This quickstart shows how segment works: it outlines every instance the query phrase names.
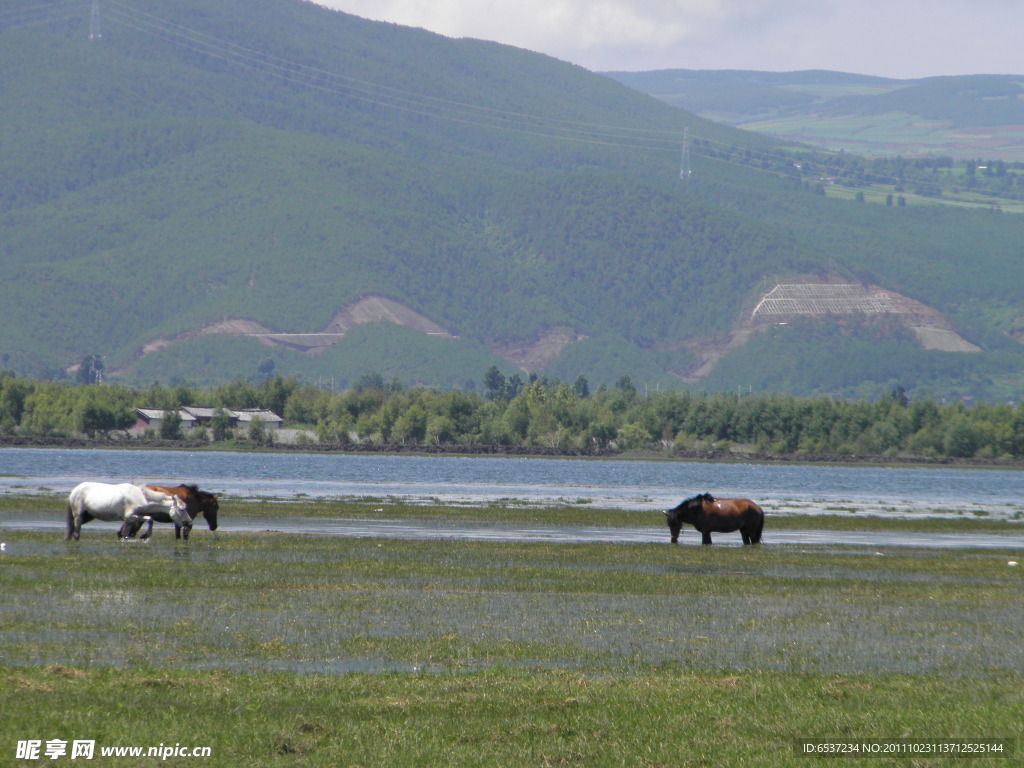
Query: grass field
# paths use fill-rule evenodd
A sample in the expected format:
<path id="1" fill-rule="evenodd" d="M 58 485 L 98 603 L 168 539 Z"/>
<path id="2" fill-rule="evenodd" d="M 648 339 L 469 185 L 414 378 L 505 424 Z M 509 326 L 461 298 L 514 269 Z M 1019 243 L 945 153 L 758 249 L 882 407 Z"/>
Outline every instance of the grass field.
<path id="1" fill-rule="evenodd" d="M 1022 576 L 1015 551 L 847 548 L 822 546 L 701 547 L 642 544 L 417 541 L 261 534 L 214 534 L 198 527 L 189 543 L 176 543 L 165 526 L 151 543 L 119 544 L 109 531 L 84 528 L 82 542 L 66 544 L 60 535 L 0 529 L 7 547 L 0 560 L 0 765 L 59 765 L 70 759 L 15 760 L 18 742 L 85 739 L 102 746 L 209 747 L 209 757 L 95 757 L 95 765 L 316 766 L 705 766 L 815 765 L 829 761 L 801 756 L 796 745 L 810 740 L 901 741 L 1004 739 L 1019 759 L 1024 682 Z M 494 508 L 391 509 L 390 514 L 466 520 L 491 516 Z M 840 764 L 947 765 L 955 760 L 918 753 L 895 758 L 843 759 Z M 535 521 L 545 510 L 501 508 L 509 520 Z M 933 521 L 933 525 L 991 530 L 992 522 Z M 7 510 L 54 501 L 3 499 L 0 524 Z M 288 506 L 323 515 L 322 501 Z M 615 525 L 621 512 L 606 511 L 595 516 Z M 882 520 L 842 520 L 868 527 Z M 268 515 L 280 506 L 253 504 Z M 343 514 L 366 512 L 355 502 Z"/>
<path id="2" fill-rule="evenodd" d="M 958 128 L 951 122 L 914 117 L 902 112 L 891 112 L 886 114 L 846 115 L 837 117 L 798 115 L 740 124 L 744 129 L 823 146 L 833 151 L 844 151 L 875 156 L 894 156 L 915 157 L 923 155 L 996 158 L 1011 162 L 1024 160 L 1021 142 L 1021 125 L 1011 125 L 968 129 Z"/>

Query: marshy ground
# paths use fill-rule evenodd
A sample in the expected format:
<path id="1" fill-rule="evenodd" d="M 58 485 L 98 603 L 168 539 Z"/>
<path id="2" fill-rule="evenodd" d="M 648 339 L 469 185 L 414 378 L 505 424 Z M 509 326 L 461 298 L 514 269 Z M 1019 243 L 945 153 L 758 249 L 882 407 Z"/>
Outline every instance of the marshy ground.
<path id="1" fill-rule="evenodd" d="M 417 540 L 266 533 L 210 533 L 199 523 L 189 543 L 176 542 L 167 526 L 149 543 L 120 544 L 107 528 L 83 529 L 82 542 L 64 543 L 61 533 L 0 529 L 7 548 L 0 556 L 0 707 L 0 755 L 24 738 L 57 738 L 70 729 L 128 742 L 208 743 L 215 746 L 208 765 L 320 765 L 808 765 L 793 747 L 800 738 L 1021 738 L 1024 598 L 1020 548 L 847 547 L 833 544 L 699 547 L 659 543 Z M 394 509 L 386 517 L 467 523 L 481 516 L 529 525 L 558 518 L 566 525 L 580 510 Z M 619 526 L 622 513 L 586 510 L 588 524 Z M 943 530 L 993 530 L 991 522 L 932 523 Z M 914 765 L 944 764 L 945 757 L 915 757 Z M 354 505 L 340 516 L 366 514 L 364 505 Z M 918 525 L 862 519 L 860 525 Z M 311 502 L 304 510 L 319 517 L 325 511 Z"/>

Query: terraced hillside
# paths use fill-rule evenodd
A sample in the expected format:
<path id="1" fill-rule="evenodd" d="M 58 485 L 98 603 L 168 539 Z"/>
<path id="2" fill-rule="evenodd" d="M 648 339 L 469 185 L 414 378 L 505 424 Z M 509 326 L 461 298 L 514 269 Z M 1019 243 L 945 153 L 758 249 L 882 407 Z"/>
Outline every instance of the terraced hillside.
<path id="1" fill-rule="evenodd" d="M 701 360 L 696 367 L 681 376 L 687 383 L 698 383 L 708 375 L 722 357 L 749 341 L 753 333 L 770 325 L 784 325 L 798 317 L 822 318 L 828 316 L 859 315 L 891 315 L 912 332 L 922 349 L 952 352 L 980 353 L 981 349 L 960 336 L 940 312 L 900 294 L 876 286 L 845 282 L 793 282 L 777 284 L 761 296 L 753 310 L 722 343 L 696 343 L 689 348 Z"/>

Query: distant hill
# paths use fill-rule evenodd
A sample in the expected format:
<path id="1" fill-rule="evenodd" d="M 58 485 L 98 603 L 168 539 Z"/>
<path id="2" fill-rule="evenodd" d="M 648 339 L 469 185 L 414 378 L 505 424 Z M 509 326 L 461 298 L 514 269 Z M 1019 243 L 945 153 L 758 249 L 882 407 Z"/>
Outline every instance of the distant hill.
<path id="1" fill-rule="evenodd" d="M 1024 162 L 1024 75 L 972 75 L 900 80 L 826 71 L 803 71 L 780 73 L 736 70 L 664 70 L 643 72 L 609 72 L 608 76 L 668 103 L 710 119 L 770 135 L 828 148 L 878 156 L 948 155 L 957 158 Z"/>
<path id="2" fill-rule="evenodd" d="M 951 396 L 1004 397 L 1024 376 L 1024 348 L 1013 336 L 1024 327 L 1022 216 L 944 207 L 946 200 L 908 190 L 891 205 L 853 202 L 860 171 L 832 169 L 827 184 L 816 160 L 776 140 L 703 119 L 596 73 L 528 51 L 369 21 L 297 0 L 106 0 L 90 36 L 89 0 L 9 0 L 0 11 L 0 233 L 0 367 L 35 376 L 67 376 L 88 356 L 101 356 L 106 377 L 131 382 L 211 382 L 272 372 L 342 386 L 370 370 L 406 382 L 450 387 L 479 386 L 486 368 L 611 385 L 625 374 L 639 387 L 755 388 L 874 395 L 894 385 Z M 900 315 L 798 313 L 786 324 L 753 322 L 754 309 L 776 285 L 814 282 L 877 287 L 925 308 L 965 344 L 956 352 L 929 347 Z"/>

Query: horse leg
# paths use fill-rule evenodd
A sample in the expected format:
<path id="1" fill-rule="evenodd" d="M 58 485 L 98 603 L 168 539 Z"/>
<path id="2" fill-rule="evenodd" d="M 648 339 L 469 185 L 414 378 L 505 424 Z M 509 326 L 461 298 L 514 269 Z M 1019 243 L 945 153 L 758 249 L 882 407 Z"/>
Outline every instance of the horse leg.
<path id="1" fill-rule="evenodd" d="M 73 528 L 73 536 L 74 540 L 79 540 L 82 525 L 94 519 L 92 515 L 83 509 L 74 513 Z"/>
<path id="2" fill-rule="evenodd" d="M 177 540 L 182 538 L 182 527 L 178 523 L 174 523 L 175 535 L 175 539 Z M 187 534 L 186 537 L 187 540 Z"/>
<path id="3" fill-rule="evenodd" d="M 125 539 L 129 539 L 133 538 L 137 535 L 143 524 L 146 520 L 150 520 L 150 531 L 152 526 L 152 522 L 150 518 L 146 517 L 140 517 L 134 514 L 127 516 L 119 532 L 119 538 Z M 149 532 L 140 538 L 148 538 Z"/>
<path id="4" fill-rule="evenodd" d="M 712 545 L 712 541 L 711 536 L 709 531 L 702 531 L 702 545 Z"/>
<path id="5" fill-rule="evenodd" d="M 763 513 L 757 521 L 754 529 L 751 534 L 752 544 L 761 544 L 761 542 L 764 522 Z"/>
<path id="6" fill-rule="evenodd" d="M 92 515 L 86 510 L 84 502 L 79 498 L 73 501 L 69 500 L 66 510 L 66 540 L 74 539 L 76 541 L 80 539 L 81 526 L 93 519 Z"/>
<path id="7" fill-rule="evenodd" d="M 745 546 L 751 544 L 751 537 L 748 533 L 746 527 L 740 530 L 743 542 Z"/>

